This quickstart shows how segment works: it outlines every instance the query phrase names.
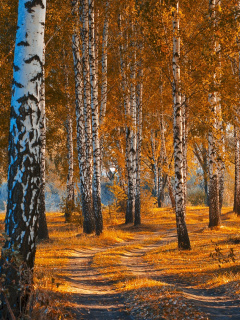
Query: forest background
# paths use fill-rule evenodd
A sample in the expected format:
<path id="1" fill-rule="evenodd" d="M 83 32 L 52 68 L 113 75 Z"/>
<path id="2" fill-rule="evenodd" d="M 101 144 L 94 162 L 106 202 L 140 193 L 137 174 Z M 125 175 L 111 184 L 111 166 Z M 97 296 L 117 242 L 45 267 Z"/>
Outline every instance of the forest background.
<path id="1" fill-rule="evenodd" d="M 173 176 L 173 118 L 171 81 L 172 83 L 172 9 L 175 2 L 145 1 L 136 6 L 134 1 L 128 1 L 121 4 L 103 1 L 97 1 L 95 5 L 98 13 L 99 59 L 99 79 L 101 79 L 101 64 L 104 21 L 106 17 L 106 4 L 109 18 L 108 69 L 108 93 L 106 121 L 101 129 L 101 134 L 104 138 L 104 158 L 105 183 L 113 184 L 106 176 L 113 167 L 119 176 L 119 168 L 125 171 L 124 132 L 119 133 L 125 125 L 126 119 L 124 112 L 120 75 L 119 47 L 122 41 L 117 23 L 119 12 L 122 12 L 125 22 L 133 17 L 139 30 L 137 37 L 145 44 L 142 55 L 144 68 L 143 107 L 143 133 L 142 184 L 156 196 L 156 166 L 160 166 L 161 139 L 159 126 L 160 116 L 164 116 L 167 156 L 172 165 L 164 169 L 169 176 Z M 207 136 L 213 120 L 207 95 L 212 91 L 214 69 L 219 61 L 211 47 L 213 31 L 209 18 L 209 10 L 207 1 L 182 1 L 180 5 L 181 37 L 181 73 L 182 91 L 189 97 L 188 134 L 188 202 L 194 205 L 206 203 L 204 176 L 206 169 L 203 164 L 204 151 L 207 147 Z M 67 119 L 67 104 L 73 119 L 75 112 L 74 75 L 71 42 L 73 31 L 73 20 L 71 2 L 48 1 L 46 32 L 46 101 L 47 123 L 47 210 L 55 211 L 66 196 L 66 185 L 68 172 L 66 123 Z M 221 105 L 225 136 L 224 162 L 226 167 L 224 201 L 225 205 L 233 205 L 234 173 L 234 143 L 233 128 L 236 122 L 236 109 L 239 83 L 238 74 L 233 65 L 237 65 L 238 53 L 238 1 L 221 1 L 218 11 L 219 22 L 214 33 L 221 45 L 221 82 L 218 86 L 218 91 L 221 96 Z M 0 196 L 0 209 L 4 211 L 4 202 L 7 198 L 6 184 L 8 159 L 7 153 L 10 111 L 10 93 L 15 35 L 17 16 L 17 2 L 7 1 L 1 5 L 1 75 L 1 115 L 0 119 L 1 133 L 0 143 L 1 159 L 0 165 L 2 186 Z M 74 174 L 75 186 L 78 190 L 79 172 L 77 158 L 76 125 L 73 120 L 74 162 Z M 101 201 L 107 206 L 109 200 L 113 200 L 106 188 Z M 69 72 L 69 81 L 68 92 L 66 92 L 64 73 L 67 64 Z M 170 200 L 165 197 L 165 204 L 170 204 Z M 61 12 L 55 13 L 60 5 Z M 121 143 L 121 150 L 119 150 L 119 136 Z M 101 90 L 101 80 L 98 88 Z"/>

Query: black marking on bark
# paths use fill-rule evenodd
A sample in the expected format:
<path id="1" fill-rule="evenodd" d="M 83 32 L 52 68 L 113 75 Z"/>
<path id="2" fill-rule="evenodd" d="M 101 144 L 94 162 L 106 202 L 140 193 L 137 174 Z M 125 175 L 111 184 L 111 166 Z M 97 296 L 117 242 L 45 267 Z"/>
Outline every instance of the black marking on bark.
<path id="1" fill-rule="evenodd" d="M 45 26 L 45 23 L 44 22 L 40 22 L 41 25 L 44 26 Z"/>
<path id="2" fill-rule="evenodd" d="M 36 62 L 37 60 L 42 67 L 42 62 L 39 56 L 37 55 L 35 55 L 29 58 L 24 60 L 25 63 L 29 64 L 33 61 L 35 60 Z"/>
<path id="3" fill-rule="evenodd" d="M 34 133 L 35 132 L 31 131 L 29 133 L 29 137 L 30 143 L 34 138 Z"/>
<path id="4" fill-rule="evenodd" d="M 45 8 L 43 4 L 42 0 L 31 0 L 33 1 L 29 1 L 25 3 L 25 7 L 29 13 L 31 13 L 35 11 L 32 9 L 38 5 L 41 5 L 39 6 L 43 9 Z"/>
<path id="5" fill-rule="evenodd" d="M 18 43 L 17 46 L 30 46 L 28 42 L 26 41 L 22 41 Z"/>
<path id="6" fill-rule="evenodd" d="M 39 73 L 29 81 L 34 82 L 38 80 L 41 80 L 43 75 L 41 71 L 40 73 Z"/>
<path id="7" fill-rule="evenodd" d="M 20 70 L 20 68 L 18 66 L 14 65 L 13 66 L 15 72 Z"/>
<path id="8" fill-rule="evenodd" d="M 17 100 L 17 102 L 23 104 L 23 103 L 27 103 L 29 99 L 30 100 L 31 100 L 35 102 L 36 103 L 38 103 L 39 102 L 37 98 L 33 95 L 28 93 L 28 95 L 25 95 Z"/>
<path id="9" fill-rule="evenodd" d="M 28 33 L 26 31 L 25 37 L 27 38 L 28 37 Z"/>
<path id="10" fill-rule="evenodd" d="M 42 114 L 40 108 L 37 109 L 37 113 L 38 121 L 39 121 Z"/>
<path id="11" fill-rule="evenodd" d="M 20 83 L 19 83 L 14 80 L 13 79 L 12 85 L 14 85 L 19 88 L 23 88 L 24 86 Z"/>

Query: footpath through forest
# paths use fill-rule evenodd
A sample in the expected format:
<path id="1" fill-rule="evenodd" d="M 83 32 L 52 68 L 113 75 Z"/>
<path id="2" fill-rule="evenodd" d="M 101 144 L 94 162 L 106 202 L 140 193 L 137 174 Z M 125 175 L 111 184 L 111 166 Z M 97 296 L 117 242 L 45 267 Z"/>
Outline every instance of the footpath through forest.
<path id="1" fill-rule="evenodd" d="M 213 231 L 209 243 L 215 242 L 215 250 L 213 254 L 207 254 L 212 265 L 216 264 L 218 268 L 204 272 L 205 278 L 201 275 L 202 279 L 209 279 L 209 275 L 218 277 L 222 275 L 234 278 L 235 282 L 230 279 L 204 287 L 204 283 L 199 282 L 199 272 L 202 270 L 195 267 L 188 272 L 187 259 L 192 264 L 190 250 L 187 255 L 177 253 L 182 261 L 183 266 L 176 259 L 176 232 L 174 228 L 165 229 L 171 225 L 167 222 L 163 227 L 159 226 L 154 227 L 146 224 L 137 229 L 132 226 L 118 226 L 118 228 L 132 232 L 133 238 L 107 247 L 101 248 L 72 250 L 70 261 L 66 271 L 69 275 L 67 279 L 72 289 L 76 310 L 76 319 L 108 320 L 123 319 L 150 319 L 173 319 L 182 320 L 187 319 L 240 320 L 240 301 L 237 295 L 230 290 L 233 285 L 239 284 L 239 278 L 236 283 L 236 274 L 239 273 L 237 262 L 239 252 L 233 253 L 235 262 L 231 264 L 230 255 L 221 250 L 220 243 L 225 243 L 221 236 L 225 233 L 225 229 Z M 205 241 L 209 236 L 209 231 L 200 224 L 196 226 L 190 223 L 190 238 L 197 242 L 193 242 L 193 246 L 206 247 Z M 225 224 L 228 229 L 229 214 L 225 214 Z M 161 260 L 155 258 L 161 250 Z M 186 272 L 180 272 L 183 268 L 186 262 Z M 150 300 L 154 300 L 154 293 L 158 299 L 148 304 Z M 166 265 L 165 258 L 169 260 L 169 269 Z M 230 244 L 229 237 L 225 237 Z M 196 278 L 194 274 L 194 268 L 196 272 Z M 175 274 L 172 270 L 176 270 Z"/>

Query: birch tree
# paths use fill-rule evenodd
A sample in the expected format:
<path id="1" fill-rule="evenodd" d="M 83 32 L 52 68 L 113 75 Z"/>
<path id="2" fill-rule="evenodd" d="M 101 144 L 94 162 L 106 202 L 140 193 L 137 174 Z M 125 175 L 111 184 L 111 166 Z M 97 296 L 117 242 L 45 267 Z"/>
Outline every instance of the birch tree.
<path id="1" fill-rule="evenodd" d="M 96 55 L 95 34 L 95 28 L 94 5 L 94 0 L 89 0 L 89 23 L 90 29 L 89 50 L 90 70 L 91 92 L 92 123 L 93 154 L 93 165 L 94 169 L 93 176 L 93 205 L 95 218 L 95 222 L 96 234 L 99 235 L 102 233 L 103 227 L 102 213 L 101 202 L 101 165 L 100 156 L 101 152 L 100 148 L 99 127 L 99 117 L 98 94 L 97 76 L 96 63 L 96 59 L 99 59 Z"/>
<path id="2" fill-rule="evenodd" d="M 221 225 L 220 208 L 220 201 L 219 197 L 220 193 L 219 188 L 219 167 L 217 149 L 217 137 L 219 129 L 220 106 L 219 103 L 220 103 L 219 94 L 215 91 L 209 95 L 209 101 L 211 108 L 212 120 L 211 127 L 209 133 L 208 139 L 209 173 L 209 227 L 215 227 Z M 217 23 L 216 18 L 216 14 L 217 6 L 220 0 L 209 0 L 209 10 L 211 19 L 214 27 L 215 27 Z M 219 54 L 219 45 L 216 40 L 214 34 L 213 49 L 215 54 Z M 217 78 L 216 69 L 213 77 L 213 82 L 216 87 Z"/>
<path id="3" fill-rule="evenodd" d="M 69 92 L 69 84 L 68 69 L 66 63 L 66 53 L 64 49 L 63 52 L 64 60 L 65 81 L 66 103 L 66 109 L 67 117 L 66 121 L 67 141 L 67 146 L 68 154 L 67 152 L 68 164 L 67 186 L 67 196 L 66 200 L 65 217 L 65 221 L 70 223 L 71 219 L 72 213 L 74 209 L 74 166 L 73 145 L 73 126 L 71 113 Z"/>
<path id="4" fill-rule="evenodd" d="M 100 124 L 102 125 L 105 118 L 106 113 L 107 99 L 107 90 L 108 80 L 107 76 L 108 58 L 108 43 L 109 23 L 109 3 L 107 0 L 105 7 L 105 16 L 103 32 L 102 49 L 102 76 L 101 93 L 101 97 L 100 118 Z"/>
<path id="5" fill-rule="evenodd" d="M 136 187 L 135 204 L 135 208 L 134 225 L 140 225 L 141 223 L 141 168 L 142 146 L 142 110 L 143 100 L 142 102 L 143 96 L 143 72 L 142 59 L 143 58 L 139 57 L 139 61 L 137 64 L 138 71 L 137 74 L 136 100 L 136 123 L 137 127 L 136 138 Z M 141 57 L 142 54 L 142 45 L 140 42 L 139 47 L 139 53 Z"/>
<path id="6" fill-rule="evenodd" d="M 41 133 L 40 125 L 41 119 L 41 87 L 43 71 L 43 56 L 46 2 L 45 0 L 34 1 L 20 0 L 18 11 L 18 23 L 14 59 L 14 67 L 12 91 L 9 148 L 8 193 L 7 213 L 5 223 L 5 231 L 8 237 L 2 250 L 1 265 L 1 275 L 5 274 L 4 288 L 9 292 L 8 302 L 16 318 L 25 313 L 32 284 L 32 277 L 36 248 L 36 242 L 39 218 L 37 214 L 41 180 L 40 171 Z M 3 296 L 0 313 L 1 319 L 11 319 L 6 301 L 6 296 Z M 17 260 L 17 251 L 21 258 Z"/>
<path id="7" fill-rule="evenodd" d="M 84 220 L 83 227 L 83 231 L 86 233 L 93 233 L 95 228 L 92 206 L 92 197 L 91 176 L 91 168 L 87 167 L 86 158 L 86 150 L 85 119 L 85 108 L 87 108 L 86 104 L 87 88 L 84 89 L 83 72 L 84 67 L 86 75 L 88 69 L 85 65 L 85 61 L 83 58 L 83 50 L 81 55 L 80 40 L 83 47 L 83 38 L 87 37 L 84 42 L 88 41 L 88 34 L 86 35 L 86 31 L 83 31 L 83 22 L 86 17 L 86 9 L 88 13 L 88 3 L 81 1 L 80 11 L 81 15 L 81 40 L 79 34 L 80 25 L 79 24 L 79 2 L 76 0 L 72 1 L 74 20 L 74 26 L 72 42 L 73 56 L 74 63 L 75 83 L 76 110 L 77 132 L 78 161 L 80 172 L 80 187 L 82 206 L 82 211 Z M 88 29 L 88 23 L 84 25 Z M 84 54 L 88 54 L 85 49 Z M 86 8 L 83 10 L 83 5 Z"/>
<path id="8" fill-rule="evenodd" d="M 42 68 L 43 72 L 42 76 L 41 93 L 41 99 L 40 103 L 41 109 L 41 119 L 40 123 L 41 137 L 41 150 L 40 155 L 41 167 L 40 166 L 41 183 L 39 201 L 39 222 L 38 239 L 40 240 L 44 240 L 49 239 L 49 235 L 48 230 L 46 216 L 45 197 L 46 175 L 46 166 L 45 162 L 46 154 L 46 123 L 45 100 L 45 47 L 44 45 L 43 56 L 43 63 Z"/>
<path id="9" fill-rule="evenodd" d="M 172 87 L 173 87 L 174 121 L 174 152 L 175 174 L 175 191 L 176 213 L 177 230 L 178 238 L 178 246 L 180 250 L 185 250 L 191 248 L 186 224 L 185 219 L 186 208 L 185 207 L 185 196 L 184 177 L 183 140 L 183 119 L 182 100 L 180 80 L 180 39 L 179 30 L 180 26 L 179 15 L 179 3 L 177 0 L 173 13 L 173 82 Z"/>
<path id="10" fill-rule="evenodd" d="M 131 158 L 131 130 L 129 122 L 131 118 L 130 92 L 129 91 L 129 83 L 127 75 L 128 71 L 128 66 L 126 54 L 128 47 L 128 38 L 125 31 L 123 34 L 122 15 L 119 13 L 118 22 L 121 42 L 119 47 L 120 57 L 121 82 L 124 104 L 124 110 L 126 122 L 125 128 L 126 136 L 126 148 L 125 152 L 126 164 L 127 177 L 128 185 L 128 195 L 126 213 L 125 219 L 125 223 L 132 223 L 134 215 L 133 194 L 133 180 L 132 182 L 134 172 L 133 171 L 132 163 Z"/>
<path id="11" fill-rule="evenodd" d="M 153 193 L 154 197 L 158 197 L 158 192 L 159 188 L 158 183 L 159 183 L 158 172 L 159 171 L 158 168 L 159 164 L 158 163 L 158 157 L 156 147 L 156 142 L 155 135 L 156 133 L 154 129 L 152 129 L 151 132 L 151 140 L 152 158 L 152 162 L 154 177 L 154 189 Z"/>

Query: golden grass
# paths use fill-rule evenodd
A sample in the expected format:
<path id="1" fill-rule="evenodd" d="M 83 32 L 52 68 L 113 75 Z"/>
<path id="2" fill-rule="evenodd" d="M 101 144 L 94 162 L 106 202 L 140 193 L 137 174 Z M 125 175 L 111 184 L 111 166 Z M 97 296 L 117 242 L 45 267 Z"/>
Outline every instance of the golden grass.
<path id="1" fill-rule="evenodd" d="M 239 228 L 239 218 L 227 208 L 223 208 L 222 212 L 223 222 L 221 227 L 213 229 L 208 229 L 208 208 L 204 207 L 189 207 L 187 210 L 187 224 L 191 242 L 192 250 L 188 251 L 178 251 L 176 238 L 169 237 L 169 234 L 176 234 L 175 216 L 172 210 L 163 208 L 159 209 L 155 208 L 150 210 L 149 214 L 144 217 L 143 222 L 154 231 L 148 233 L 149 238 L 146 238 L 121 248 L 113 248 L 97 254 L 94 258 L 93 265 L 101 270 L 102 274 L 114 281 L 117 289 L 124 294 L 127 298 L 129 310 L 133 313 L 136 319 L 153 319 L 161 314 L 163 319 L 207 319 L 207 316 L 199 312 L 193 305 L 189 304 L 184 296 L 183 292 L 179 291 L 176 286 L 172 287 L 158 281 L 151 279 L 151 276 L 144 278 L 140 278 L 133 274 L 126 266 L 121 263 L 121 256 L 130 250 L 140 249 L 149 245 L 163 241 L 162 245 L 156 248 L 147 251 L 143 258 L 148 265 L 152 265 L 153 269 L 161 269 L 160 277 L 170 276 L 195 287 L 204 288 L 219 287 L 224 286 L 228 294 L 235 296 L 239 294 L 240 288 L 240 262 L 239 243 L 240 239 Z M 153 237 L 154 232 L 157 228 L 162 235 Z M 180 307 L 174 309 L 174 301 L 176 301 Z M 135 230 L 135 238 L 141 233 Z M 231 248 L 235 261 L 231 257 Z M 135 301 L 141 301 L 139 304 Z"/>
<path id="2" fill-rule="evenodd" d="M 143 225 L 139 227 L 123 224 L 123 215 L 104 212 L 104 220 L 108 225 L 100 237 L 83 235 L 82 228 L 74 224 L 65 224 L 63 214 L 57 213 L 47 214 L 47 218 L 50 236 L 50 241 L 39 243 L 36 254 L 35 277 L 35 290 L 38 300 L 35 306 L 35 312 L 43 313 L 47 309 L 47 319 L 57 319 L 61 316 L 71 320 L 73 316 L 67 310 L 74 308 L 74 304 L 69 303 L 72 290 L 64 279 L 67 275 L 66 267 L 74 249 L 90 249 L 101 248 L 101 252 L 96 253 L 93 259 L 92 267 L 99 269 L 103 279 L 114 280 L 116 289 L 126 297 L 129 310 L 133 313 L 136 319 L 150 319 L 161 315 L 163 319 L 184 319 L 186 311 L 186 319 L 207 319 L 186 301 L 182 292 L 175 286 L 152 279 L 151 275 L 144 277 L 139 277 L 130 270 L 127 266 L 122 263 L 122 256 L 132 251 L 147 248 L 145 254 L 142 258 L 145 263 L 152 266 L 153 271 L 161 269 L 159 276 L 173 276 L 180 281 L 185 281 L 194 286 L 201 288 L 219 287 L 224 286 L 228 293 L 234 296 L 240 293 L 240 260 L 239 243 L 240 239 L 239 218 L 227 208 L 223 208 L 223 219 L 222 228 L 208 229 L 208 207 L 188 207 L 186 219 L 192 247 L 192 251 L 178 251 L 175 237 L 176 231 L 175 216 L 171 208 L 151 208 L 148 213 L 143 215 Z M 0 231 L 4 229 L 4 214 L 0 214 Z M 232 260 L 231 251 L 232 250 L 235 261 Z M 180 305 L 177 312 L 176 304 Z M 142 302 L 136 304 L 136 300 Z"/>

